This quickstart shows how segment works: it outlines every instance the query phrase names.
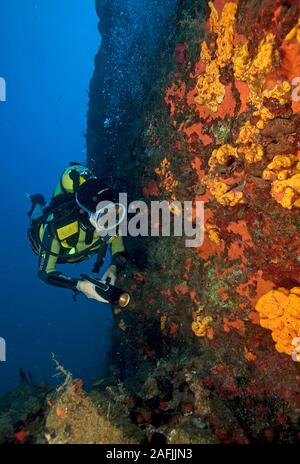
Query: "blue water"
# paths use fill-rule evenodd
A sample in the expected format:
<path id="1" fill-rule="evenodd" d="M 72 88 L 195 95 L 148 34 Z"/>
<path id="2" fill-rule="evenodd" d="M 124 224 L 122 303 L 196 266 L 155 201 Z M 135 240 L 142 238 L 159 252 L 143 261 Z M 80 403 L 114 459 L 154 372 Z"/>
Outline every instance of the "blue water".
<path id="1" fill-rule="evenodd" d="M 0 304 L 0 336 L 5 338 L 7 345 L 7 362 L 0 362 L 0 395 L 18 385 L 18 367 L 31 371 L 36 382 L 44 379 L 53 382 L 54 366 L 51 360 L 51 352 L 55 352 L 61 362 L 77 376 L 88 382 L 101 375 L 105 352 L 108 348 L 111 319 L 110 308 L 80 296 L 78 303 L 73 302 L 71 292 L 46 285 L 37 279 L 37 259 L 33 254 L 26 238 L 28 202 L 24 192 L 34 193 L 43 192 L 48 200 L 63 169 L 70 160 L 85 161 L 86 156 L 84 135 L 85 131 L 89 81 L 93 72 L 94 56 L 99 45 L 96 14 L 93 0 L 7 0 L 1 3 L 0 26 L 0 76 L 7 81 L 7 102 L 0 102 L 1 179 L 0 184 L 1 217 Z M 91 272 L 92 261 L 82 266 L 75 265 L 59 267 L 67 274 L 77 276 L 84 270 Z"/>

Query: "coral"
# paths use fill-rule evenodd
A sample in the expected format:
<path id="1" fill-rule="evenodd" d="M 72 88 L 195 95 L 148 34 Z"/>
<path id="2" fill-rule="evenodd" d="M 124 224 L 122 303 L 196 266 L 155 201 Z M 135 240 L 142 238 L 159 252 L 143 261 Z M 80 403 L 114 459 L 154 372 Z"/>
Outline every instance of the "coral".
<path id="1" fill-rule="evenodd" d="M 172 171 L 168 168 L 170 168 L 170 161 L 166 158 L 165 157 L 161 163 L 160 167 L 155 169 L 155 173 L 161 178 L 160 186 L 168 193 L 171 193 L 178 185 L 178 181 L 173 178 L 173 176 Z"/>
<path id="2" fill-rule="evenodd" d="M 259 81 L 262 78 L 269 72 L 273 69 L 274 65 L 273 56 L 273 49 L 275 42 L 275 36 L 273 33 L 269 33 L 260 43 L 258 48 L 258 52 L 255 58 L 250 64 L 247 74 L 247 79 L 251 82 Z"/>
<path id="3" fill-rule="evenodd" d="M 292 155 L 287 156 L 281 155 L 276 155 L 273 159 L 271 163 L 266 167 L 268 168 L 264 171 L 263 176 L 264 178 L 265 173 L 270 170 L 274 170 L 277 171 L 282 169 L 280 168 L 290 168 L 295 164 L 298 159 L 296 156 Z"/>
<path id="4" fill-rule="evenodd" d="M 208 234 L 210 240 L 219 245 L 221 244 L 220 232 L 218 228 L 215 225 L 209 224 L 206 225 L 206 230 Z"/>
<path id="5" fill-rule="evenodd" d="M 234 73 L 237 80 L 249 80 L 250 59 L 248 47 L 248 43 L 244 43 L 236 47 L 233 58 Z"/>
<path id="6" fill-rule="evenodd" d="M 223 101 L 225 94 L 225 89 L 224 85 L 220 81 L 220 73 L 219 68 L 216 62 L 212 61 L 206 65 L 206 71 L 204 75 L 198 78 L 197 83 L 195 90 L 196 93 L 195 102 L 200 105 L 206 104 L 209 109 L 214 112 L 217 112 L 219 104 Z"/>
<path id="7" fill-rule="evenodd" d="M 11 392 L 7 393 L 4 397 L 0 399 L 0 444 L 11 444 L 16 442 L 21 443 L 45 443 L 42 435 L 42 431 L 46 406 L 46 398 L 50 391 L 50 387 L 46 384 L 35 385 L 27 382 L 22 382 L 19 388 Z"/>
<path id="8" fill-rule="evenodd" d="M 263 0 L 259 2 L 218 0 L 211 3 L 207 20 L 206 2 L 188 0 L 179 3 L 179 21 L 167 53 L 162 52 L 163 70 L 160 82 L 151 82 L 153 87 L 145 105 L 145 124 L 142 147 L 136 149 L 135 159 L 139 160 L 143 192 L 149 198 L 153 191 L 158 200 L 176 194 L 177 201 L 203 201 L 205 205 L 204 244 L 194 249 L 185 249 L 181 239 L 148 240 L 144 282 L 134 283 L 131 312 L 123 312 L 128 330 L 118 332 L 120 339 L 114 348 L 114 361 L 132 396 L 129 408 L 134 421 L 146 430 L 148 438 L 160 432 L 171 442 L 201 442 L 207 438 L 200 432 L 207 424 L 200 410 L 202 404 L 209 413 L 209 422 L 222 443 L 298 442 L 299 404 L 298 385 L 300 345 L 292 336 L 298 317 L 263 317 L 254 308 L 261 297 L 276 288 L 298 288 L 300 284 L 299 221 L 297 182 L 299 159 L 299 102 L 292 99 L 291 84 L 300 71 L 298 40 L 283 40 L 299 18 L 298 2 Z M 275 350 L 271 332 L 280 347 L 288 345 L 292 357 Z M 157 184 L 147 185 L 156 167 Z M 197 381 L 205 385 L 203 393 L 197 394 Z M 174 178 L 178 182 L 175 193 L 172 184 Z M 133 186 L 139 192 L 140 181 Z M 130 265 L 127 280 L 132 273 Z"/>
<path id="9" fill-rule="evenodd" d="M 131 444 L 140 442 L 140 435 L 139 430 L 132 426 L 128 417 L 128 411 L 124 406 L 126 397 L 126 393 L 121 384 L 114 389 L 113 387 L 107 387 L 106 392 L 102 394 L 97 394 L 92 391 L 89 395 L 84 391 L 82 379 L 74 380 L 72 374 L 59 363 L 53 354 L 53 359 L 59 374 L 64 376 L 64 381 L 55 391 L 50 393 L 48 397 L 48 402 L 49 410 L 47 414 L 44 434 L 48 444 L 108 444 L 112 443 L 123 444 Z"/>
<path id="10" fill-rule="evenodd" d="M 252 362 L 256 360 L 256 358 L 255 354 L 253 354 L 245 345 L 244 349 L 245 357 L 249 362 Z"/>
<path id="11" fill-rule="evenodd" d="M 264 152 L 262 146 L 254 143 L 248 146 L 240 147 L 239 147 L 238 151 L 244 155 L 245 159 L 248 163 L 254 163 L 262 160 Z"/>
<path id="12" fill-rule="evenodd" d="M 285 38 L 285 40 L 289 41 L 295 38 L 299 43 L 300 41 L 300 19 L 299 17 L 298 22 L 291 30 L 287 35 Z"/>
<path id="13" fill-rule="evenodd" d="M 202 105 L 206 105 L 212 112 L 217 112 L 219 104 L 223 102 L 225 95 L 225 88 L 220 79 L 220 70 L 230 62 L 233 48 L 233 27 L 237 5 L 230 2 L 225 5 L 220 18 L 217 11 L 212 2 L 208 2 L 211 10 L 210 22 L 210 30 L 217 35 L 216 43 L 217 47 L 215 59 L 213 57 L 207 43 L 204 41 L 201 46 L 201 51 L 200 58 L 206 65 L 204 73 L 197 78 L 197 83 L 195 89 L 195 103 Z"/>
<path id="14" fill-rule="evenodd" d="M 292 155 L 276 155 L 264 171 L 262 175 L 264 179 L 273 181 L 271 191 L 272 195 L 281 206 L 288 209 L 292 209 L 294 207 L 300 207 L 300 169 L 299 158 L 291 154 Z"/>
<path id="15" fill-rule="evenodd" d="M 239 134 L 237 138 L 236 143 L 242 146 L 238 146 L 238 153 L 242 153 L 248 163 L 256 162 L 261 160 L 263 156 L 263 149 L 261 145 L 257 144 L 257 136 L 259 133 L 258 127 L 253 126 L 248 120 L 240 130 Z"/>
<path id="16" fill-rule="evenodd" d="M 148 184 L 148 185 L 143 188 L 143 195 L 146 197 L 157 197 L 159 194 L 159 189 L 155 180 L 151 180 Z"/>
<path id="17" fill-rule="evenodd" d="M 134 443 L 134 441 L 128 440 L 120 429 L 113 422 L 110 417 L 109 410 L 104 415 L 99 409 L 95 403 L 84 393 L 77 395 L 69 389 L 64 390 L 66 391 L 61 391 L 53 401 L 53 405 L 50 410 L 47 417 L 45 434 L 48 444 L 87 444 Z M 57 415 L 57 410 L 64 412 Z"/>
<path id="18" fill-rule="evenodd" d="M 262 145 L 258 143 L 260 131 L 265 128 L 266 122 L 274 118 L 274 116 L 267 107 L 262 104 L 266 99 L 276 100 L 281 105 L 287 103 L 290 97 L 290 92 L 291 88 L 290 84 L 285 81 L 276 85 L 273 89 L 264 91 L 263 96 L 259 105 L 260 109 L 254 112 L 252 115 L 259 119 L 255 126 L 248 121 L 242 126 L 238 135 L 235 141 L 236 147 L 226 144 L 213 151 L 208 164 L 212 168 L 218 164 L 226 166 L 230 162 L 236 158 L 244 158 L 245 162 L 249 164 L 260 162 L 264 156 L 264 149 Z M 225 185 L 221 183 L 220 179 L 216 180 L 216 189 L 212 188 L 212 193 L 220 204 L 226 205 L 229 201 L 224 198 L 220 199 L 220 195 L 216 191 L 225 191 Z M 231 206 L 236 205 L 236 200 L 240 201 L 244 197 L 241 195 L 235 195 L 235 199 L 233 202 L 230 193 L 228 198 Z M 282 204 L 285 205 L 292 201 L 295 195 L 291 197 L 287 191 Z M 275 190 L 280 187 L 274 187 Z M 265 178 L 268 174 L 265 174 Z"/>
<path id="19" fill-rule="evenodd" d="M 263 99 L 275 99 L 280 103 L 278 104 L 283 105 L 290 101 L 290 93 L 292 88 L 290 83 L 288 81 L 284 80 L 285 81 L 279 82 L 275 85 L 273 89 L 265 90 L 264 89 L 263 95 Z"/>
<path id="20" fill-rule="evenodd" d="M 253 60 L 250 59 L 249 47 L 247 42 L 238 46 L 234 52 L 233 61 L 234 72 L 236 79 L 247 82 L 250 91 L 248 101 L 257 108 L 261 107 L 263 100 L 263 87 L 265 83 L 266 75 L 274 69 L 274 56 L 273 58 L 275 41 L 275 34 L 270 33 L 263 39 L 262 39 L 259 45 L 257 54 Z"/>
<path id="21" fill-rule="evenodd" d="M 272 194 L 276 199 L 283 207 L 291 210 L 293 206 L 298 207 L 300 206 L 300 172 L 296 174 L 285 180 L 278 180 L 273 182 L 272 187 Z"/>
<path id="22" fill-rule="evenodd" d="M 212 317 L 208 316 L 207 316 L 203 318 L 200 316 L 196 316 L 196 317 L 192 324 L 192 330 L 197 337 L 203 337 L 207 334 L 207 330 L 209 325 L 212 321 Z"/>
<path id="23" fill-rule="evenodd" d="M 28 432 L 22 431 L 15 433 L 14 436 L 16 441 L 20 443 L 24 443 L 26 440 L 28 436 Z"/>
<path id="24" fill-rule="evenodd" d="M 166 315 L 162 315 L 160 319 L 160 325 L 161 331 L 164 331 L 166 327 L 167 317 Z"/>
<path id="25" fill-rule="evenodd" d="M 265 102 L 267 100 L 277 100 L 278 104 L 283 106 L 289 102 L 291 98 L 291 90 L 292 88 L 288 81 L 284 81 L 276 84 L 274 88 L 270 90 L 264 90 L 262 94 L 262 102 Z M 262 103 L 261 103 L 258 110 L 253 112 L 253 116 L 260 118 L 256 124 L 256 127 L 261 130 L 265 128 L 267 121 L 271 120 L 276 116 Z"/>
<path id="26" fill-rule="evenodd" d="M 233 321 L 229 321 L 227 317 L 224 317 L 224 321 L 223 328 L 225 332 L 230 332 L 231 328 L 233 328 L 239 331 L 240 331 L 240 333 L 244 335 L 245 333 L 245 322 L 239 319 Z"/>
<path id="27" fill-rule="evenodd" d="M 300 336 L 300 287 L 293 287 L 290 291 L 284 288 L 280 288 L 272 290 L 265 294 L 257 301 L 256 308 L 260 315 L 260 326 L 272 330 L 272 337 L 276 344 L 275 346 L 277 351 L 291 355 L 294 349 L 293 346 L 293 340 Z"/>
<path id="28" fill-rule="evenodd" d="M 165 100 L 166 104 L 170 105 L 170 114 L 173 115 L 175 111 L 176 107 L 176 102 L 178 102 L 182 101 L 185 95 L 186 89 L 186 85 L 184 82 L 180 81 L 174 81 L 169 87 L 166 92 Z"/>
<path id="29" fill-rule="evenodd" d="M 237 158 L 238 156 L 237 149 L 233 147 L 230 145 L 226 144 L 219 148 L 213 151 L 213 152 L 209 160 L 209 166 L 212 167 L 217 164 L 226 165 L 228 161 L 232 158 Z"/>
<path id="30" fill-rule="evenodd" d="M 219 121 L 214 125 L 210 128 L 210 131 L 213 135 L 218 143 L 224 144 L 224 145 L 228 143 L 230 137 L 231 125 L 231 119 L 227 120 L 229 121 Z"/>
<path id="31" fill-rule="evenodd" d="M 233 48 L 233 26 L 235 21 L 235 17 L 237 8 L 237 4 L 232 2 L 225 3 L 220 19 L 219 20 L 217 11 L 212 2 L 208 2 L 212 12 L 210 20 L 210 28 L 211 32 L 217 34 L 217 50 L 216 54 L 217 58 L 217 64 L 221 67 L 226 66 L 230 61 L 232 56 Z"/>
<path id="32" fill-rule="evenodd" d="M 224 206 L 231 206 L 231 207 L 244 202 L 243 192 L 230 190 L 230 187 L 226 183 L 219 179 L 212 179 L 206 178 L 205 182 L 211 193 L 218 203 Z"/>
<path id="33" fill-rule="evenodd" d="M 182 64 L 186 61 L 187 55 L 186 57 L 187 45 L 183 43 L 179 43 L 181 44 L 177 44 L 176 49 L 175 48 L 177 56 L 176 57 L 176 61 L 178 64 Z"/>

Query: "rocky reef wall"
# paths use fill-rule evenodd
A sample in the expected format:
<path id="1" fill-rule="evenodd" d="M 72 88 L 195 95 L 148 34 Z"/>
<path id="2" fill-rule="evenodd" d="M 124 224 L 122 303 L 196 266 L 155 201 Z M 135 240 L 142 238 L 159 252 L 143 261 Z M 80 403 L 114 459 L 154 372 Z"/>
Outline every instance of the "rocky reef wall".
<path id="1" fill-rule="evenodd" d="M 109 155 L 114 172 L 121 168 L 129 177 L 136 168 L 140 176 L 132 177 L 135 189 L 146 200 L 196 200 L 205 202 L 205 237 L 203 245 L 195 249 L 185 247 L 183 238 L 160 238 L 136 239 L 144 242 L 148 251 L 143 271 L 129 263 L 119 282 L 132 292 L 132 304 L 127 310 L 115 309 L 115 347 L 111 360 L 115 376 L 123 381 L 130 398 L 132 420 L 146 430 L 159 429 L 171 440 L 194 442 L 215 440 L 224 443 L 245 443 L 296 442 L 299 438 L 300 397 L 298 356 L 300 329 L 300 206 L 299 97 L 300 55 L 300 6 L 298 1 L 243 0 L 206 2 L 185 0 L 177 2 L 172 31 L 166 31 L 158 50 L 157 59 L 146 68 L 145 84 L 141 105 L 137 91 L 127 104 L 116 101 L 111 117 L 126 107 L 130 113 L 122 148 L 115 145 L 115 152 Z M 89 157 L 100 164 L 99 151 L 92 149 L 88 131 Z M 101 123 L 96 128 L 90 120 L 90 130 L 102 135 Z M 121 129 L 111 125 L 112 137 L 118 138 Z M 129 162 L 125 170 L 121 160 L 126 150 Z M 155 73 L 147 76 L 148 69 L 155 69 Z M 91 93 L 91 105 L 96 104 Z"/>

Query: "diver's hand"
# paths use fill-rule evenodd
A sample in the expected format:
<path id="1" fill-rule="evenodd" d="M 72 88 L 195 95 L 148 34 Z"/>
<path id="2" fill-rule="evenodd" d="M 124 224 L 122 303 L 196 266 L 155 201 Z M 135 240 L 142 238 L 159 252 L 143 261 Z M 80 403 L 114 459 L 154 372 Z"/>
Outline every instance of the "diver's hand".
<path id="1" fill-rule="evenodd" d="M 109 279 L 109 283 L 113 286 L 115 285 L 117 277 L 117 268 L 115 265 L 111 265 L 106 271 L 103 275 L 101 279 L 102 282 L 106 283 L 107 279 Z"/>
<path id="2" fill-rule="evenodd" d="M 79 281 L 77 284 L 77 290 L 78 290 L 84 294 L 85 294 L 87 298 L 92 299 L 94 299 L 100 302 L 106 303 L 110 303 L 108 301 L 104 299 L 96 292 L 95 287 L 91 282 L 85 281 Z"/>

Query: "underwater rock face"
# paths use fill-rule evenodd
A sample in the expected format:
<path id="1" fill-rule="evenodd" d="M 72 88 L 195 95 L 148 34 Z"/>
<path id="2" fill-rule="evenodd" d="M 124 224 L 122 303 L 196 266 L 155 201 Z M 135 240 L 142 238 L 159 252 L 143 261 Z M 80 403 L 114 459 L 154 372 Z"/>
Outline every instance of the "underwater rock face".
<path id="1" fill-rule="evenodd" d="M 127 414 L 125 415 L 118 403 L 117 395 L 109 397 L 93 392 L 89 395 L 83 390 L 82 380 L 69 380 L 48 398 L 49 411 L 46 418 L 45 431 L 45 437 L 48 444 L 138 444 L 142 439 L 140 430 L 132 425 Z"/>
<path id="2" fill-rule="evenodd" d="M 43 434 L 44 419 L 46 407 L 46 399 L 47 395 L 50 391 L 50 387 L 46 384 L 42 384 L 36 385 L 29 382 L 23 382 L 18 389 L 8 393 L 0 399 L 0 444 L 46 443 Z"/>
<path id="3" fill-rule="evenodd" d="M 90 86 L 90 99 L 86 140 L 87 140 L 88 161 L 99 175 L 123 175 L 123 166 L 128 166 L 130 162 L 134 171 L 136 162 L 135 151 L 141 131 L 141 120 L 143 108 L 157 71 L 156 60 L 157 52 L 161 45 L 166 46 L 163 42 L 168 35 L 168 31 L 172 26 L 172 20 L 176 0 L 126 0 L 96 0 L 96 8 L 99 19 L 99 29 L 102 39 L 101 46 L 95 60 L 95 71 Z"/>
<path id="4" fill-rule="evenodd" d="M 187 249 L 182 238 L 135 239 L 147 244 L 143 270 L 129 263 L 119 283 L 132 294 L 130 307 L 115 310 L 115 346 L 111 356 L 113 368 L 132 398 L 131 416 L 133 421 L 146 431 L 151 427 L 163 433 L 170 442 L 275 443 L 294 443 L 299 440 L 300 400 L 299 328 L 300 324 L 299 290 L 300 284 L 300 159 L 299 142 L 300 116 L 299 91 L 300 57 L 299 27 L 300 7 L 299 2 L 242 0 L 237 1 L 217 0 L 213 2 L 183 0 L 177 2 L 173 31 L 165 38 L 155 63 L 157 69 L 137 124 L 134 102 L 129 118 L 136 123 L 128 126 L 123 147 L 110 158 L 113 171 L 123 166 L 121 158 L 128 147 L 126 140 L 136 140 L 134 160 L 125 155 L 128 165 L 123 171 L 131 178 L 132 166 L 141 174 L 132 178 L 135 191 L 143 194 L 145 200 L 197 200 L 205 202 L 205 243 L 197 249 Z M 274 296 L 282 298 L 282 304 L 272 300 Z M 92 129 L 101 134 L 101 124 Z M 91 93 L 91 106 L 96 102 Z"/>

